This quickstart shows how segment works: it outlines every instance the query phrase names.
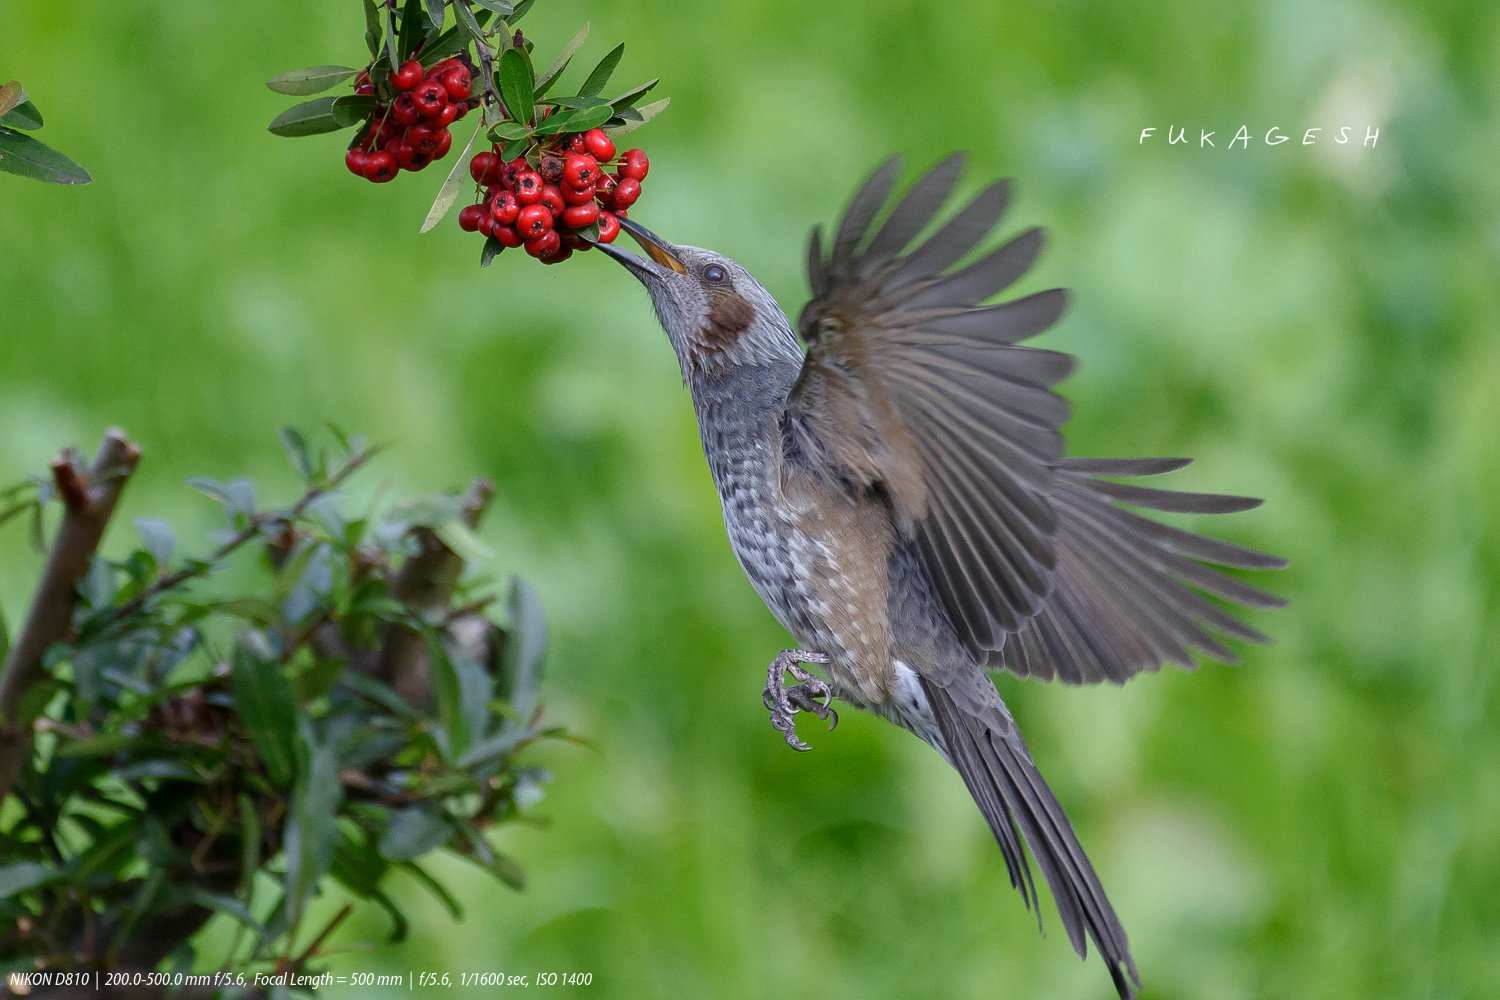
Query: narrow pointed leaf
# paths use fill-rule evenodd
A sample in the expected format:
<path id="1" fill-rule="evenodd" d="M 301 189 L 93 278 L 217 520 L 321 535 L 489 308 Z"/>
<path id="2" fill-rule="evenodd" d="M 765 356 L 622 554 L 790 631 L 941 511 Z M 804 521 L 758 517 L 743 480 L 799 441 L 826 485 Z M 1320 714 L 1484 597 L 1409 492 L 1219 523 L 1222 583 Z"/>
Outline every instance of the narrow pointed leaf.
<path id="1" fill-rule="evenodd" d="M 275 657 L 263 655 L 248 642 L 243 641 L 236 645 L 231 658 L 231 675 L 237 708 L 247 731 L 273 783 L 279 787 L 289 787 L 295 775 L 296 709 L 291 688 Z"/>
<path id="2" fill-rule="evenodd" d="M 595 107 L 579 110 L 574 114 L 569 124 L 569 131 L 576 132 L 583 132 L 602 125 L 614 116 L 614 110 L 608 105 L 600 105 Z"/>
<path id="3" fill-rule="evenodd" d="M 334 116 L 333 107 L 337 98 L 329 96 L 314 99 L 294 106 L 281 113 L 268 125 L 268 130 L 277 135 L 291 137 L 297 137 L 337 131 L 343 127 Z"/>
<path id="4" fill-rule="evenodd" d="M 397 44 L 398 35 L 393 12 L 390 8 L 382 6 L 382 17 L 385 34 L 385 51 L 390 67 L 393 72 L 398 69 L 401 61 L 398 55 Z"/>
<path id="5" fill-rule="evenodd" d="M 428 18 L 436 30 L 440 31 L 445 19 L 445 0 L 425 0 Z M 424 46 L 424 55 L 426 50 Z"/>
<path id="6" fill-rule="evenodd" d="M 493 12 L 501 17 L 507 17 L 513 13 L 514 9 L 514 5 L 506 0 L 473 0 L 473 2 L 484 8 Z"/>
<path id="7" fill-rule="evenodd" d="M 536 0 L 520 0 L 520 2 L 515 4 L 513 14 L 508 17 L 508 24 L 512 26 L 524 16 L 531 8 Z"/>
<path id="8" fill-rule="evenodd" d="M 494 126 L 487 132 L 493 143 L 516 139 L 524 139 L 533 133 L 532 127 L 524 123 L 512 121 L 505 121 Z"/>
<path id="9" fill-rule="evenodd" d="M 593 96 L 601 92 L 618 64 L 623 54 L 624 43 L 620 43 L 607 53 L 589 74 L 583 86 L 579 89 L 579 94 L 585 96 Z"/>
<path id="10" fill-rule="evenodd" d="M 627 91 L 607 102 L 617 111 L 634 106 L 640 98 L 651 91 L 660 81 L 660 77 L 656 77 L 644 84 Z"/>
<path id="11" fill-rule="evenodd" d="M 365 122 L 379 106 L 378 99 L 373 95 L 351 95 L 337 97 L 332 106 L 332 116 L 341 129 Z"/>
<path id="12" fill-rule="evenodd" d="M 483 27 L 472 11 L 465 4 L 457 3 L 453 5 L 457 23 L 465 28 L 471 36 L 477 39 L 481 39 L 484 33 Z"/>
<path id="13" fill-rule="evenodd" d="M 338 85 L 349 79 L 358 71 L 354 68 L 342 66 L 314 66 L 278 74 L 267 81 L 267 87 L 275 92 L 293 96 L 307 96 L 320 93 Z"/>
<path id="14" fill-rule="evenodd" d="M 502 53 L 496 73 L 502 98 L 512 119 L 521 122 L 529 122 L 533 116 L 534 102 L 533 75 L 527 61 L 519 49 L 511 48 Z"/>
<path id="15" fill-rule="evenodd" d="M 363 0 L 366 24 L 366 31 L 365 38 L 372 60 L 380 52 L 383 29 L 376 0 Z"/>
<path id="16" fill-rule="evenodd" d="M 423 35 L 422 0 L 407 0 L 402 9 L 401 27 L 398 38 L 398 57 L 402 63 L 413 56 L 418 41 Z"/>
<path id="17" fill-rule="evenodd" d="M 558 77 L 587 38 L 591 23 L 587 22 L 564 48 L 559 56 L 538 79 L 536 89 L 538 96 L 545 93 L 549 87 Z"/>
<path id="18" fill-rule="evenodd" d="M 616 117 L 624 119 L 622 124 L 606 128 L 607 133 L 612 137 L 629 133 L 650 121 L 670 104 L 670 98 L 664 98 L 660 100 L 638 108 L 629 108 Z"/>
<path id="19" fill-rule="evenodd" d="M 444 218 L 458 198 L 469 179 L 469 168 L 470 154 L 479 133 L 479 127 L 475 131 L 452 167 L 426 217 L 419 231 L 423 233 L 430 231 Z"/>
<path id="20" fill-rule="evenodd" d="M 0 127 L 0 170 L 50 183 L 72 185 L 89 183 L 92 178 L 84 168 L 62 153 L 24 133 Z"/>
<path id="21" fill-rule="evenodd" d="M 30 100 L 23 100 L 10 111 L 4 115 L 0 115 L 0 126 L 8 126 L 12 128 L 30 130 L 40 129 L 44 123 L 42 117 L 36 106 Z"/>
<path id="22" fill-rule="evenodd" d="M 491 236 L 487 238 L 482 250 L 480 265 L 486 267 L 505 249 L 504 244 L 494 237 Z"/>

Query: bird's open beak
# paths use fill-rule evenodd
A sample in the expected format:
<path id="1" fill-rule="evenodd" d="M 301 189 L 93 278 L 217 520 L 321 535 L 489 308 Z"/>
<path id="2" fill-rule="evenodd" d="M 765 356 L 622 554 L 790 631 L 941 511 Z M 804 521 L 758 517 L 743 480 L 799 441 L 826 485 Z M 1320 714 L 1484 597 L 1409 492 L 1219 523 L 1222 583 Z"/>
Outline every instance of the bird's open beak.
<path id="1" fill-rule="evenodd" d="M 627 219 L 620 219 L 620 227 L 632 236 L 654 263 L 654 268 L 643 258 L 610 244 L 595 244 L 601 249 L 641 277 L 663 277 L 659 269 L 664 268 L 686 275 L 686 267 L 671 250 L 671 246 L 649 230 Z"/>

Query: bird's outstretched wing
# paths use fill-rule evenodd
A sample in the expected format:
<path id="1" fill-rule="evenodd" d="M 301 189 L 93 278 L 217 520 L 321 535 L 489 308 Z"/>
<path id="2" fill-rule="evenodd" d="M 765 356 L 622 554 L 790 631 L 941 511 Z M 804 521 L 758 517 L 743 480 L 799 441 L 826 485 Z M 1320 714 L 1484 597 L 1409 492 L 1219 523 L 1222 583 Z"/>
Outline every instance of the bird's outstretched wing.
<path id="1" fill-rule="evenodd" d="M 1020 629 L 991 659 L 990 666 L 1046 680 L 1057 677 L 1069 683 L 1122 682 L 1140 671 L 1157 669 L 1166 662 L 1192 670 L 1195 650 L 1221 662 L 1238 662 L 1219 636 L 1264 643 L 1265 637 L 1236 618 L 1208 596 L 1252 608 L 1277 608 L 1286 601 L 1218 570 L 1216 566 L 1264 570 L 1285 568 L 1286 560 L 1153 521 L 1117 504 L 1167 512 L 1228 513 L 1259 507 L 1259 499 L 1166 490 L 1100 479 L 1157 475 L 1184 467 L 1188 459 L 1135 459 L 1065 459 L 1058 467 L 1051 498 L 1058 515 L 1058 528 L 1052 539 L 1058 556 L 1053 588 L 1040 612 Z"/>
<path id="2" fill-rule="evenodd" d="M 892 504 L 901 532 L 916 544 L 924 568 L 960 636 L 975 653 L 996 649 L 1043 606 L 1056 558 L 1051 538 L 1058 521 L 1049 499 L 1062 451 L 1061 428 L 1068 405 L 1050 389 L 1072 368 L 1068 355 L 1015 345 L 1051 326 L 1065 305 L 1062 290 L 1040 292 L 1011 302 L 981 305 L 1026 273 L 1042 246 L 1040 230 L 1031 229 L 964 267 L 952 269 L 993 231 L 1009 197 L 1006 183 L 993 184 L 911 252 L 902 253 L 936 217 L 959 175 L 963 159 L 955 154 L 922 178 L 875 228 L 900 163 L 893 158 L 858 191 L 825 258 L 819 231 L 814 231 L 808 260 L 813 297 L 798 321 L 810 351 L 789 400 L 785 428 L 788 453 L 851 490 L 881 490 Z"/>
<path id="3" fill-rule="evenodd" d="M 1281 568 L 1283 560 L 1149 520 L 1117 504 L 1162 511 L 1217 513 L 1248 509 L 1251 499 L 1153 489 L 1101 479 L 1157 474 L 1181 467 L 1186 461 L 1154 459 L 1064 459 L 1060 429 L 1069 407 L 1051 388 L 1072 368 L 1069 355 L 1017 345 L 1053 324 L 1065 304 L 1061 289 L 996 304 L 982 304 L 1024 275 L 1042 248 L 1040 230 L 1031 229 L 962 267 L 957 267 L 997 226 L 1009 193 L 1003 181 L 988 188 L 920 243 L 906 250 L 936 220 L 962 169 L 957 154 L 930 170 L 880 221 L 900 164 L 895 158 L 878 169 L 855 196 L 825 255 L 821 230 L 814 231 L 808 256 L 812 296 L 797 325 L 809 347 L 800 378 L 790 394 L 784 428 L 788 456 L 844 488 L 888 497 L 902 537 L 913 547 L 947 616 L 974 658 L 1025 675 L 1082 683 L 1124 678 L 1168 662 L 1191 668 L 1194 649 L 1222 660 L 1234 658 L 1217 636 L 1264 640 L 1209 597 L 1253 607 L 1277 607 L 1281 601 L 1212 567 Z"/>

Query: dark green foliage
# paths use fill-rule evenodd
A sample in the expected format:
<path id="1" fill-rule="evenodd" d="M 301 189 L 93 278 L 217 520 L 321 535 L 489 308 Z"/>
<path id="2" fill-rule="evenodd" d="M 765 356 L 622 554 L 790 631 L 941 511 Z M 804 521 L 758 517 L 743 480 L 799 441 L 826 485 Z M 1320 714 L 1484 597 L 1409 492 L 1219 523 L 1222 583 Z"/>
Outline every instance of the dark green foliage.
<path id="1" fill-rule="evenodd" d="M 449 850 L 512 886 L 522 883 L 519 866 L 493 849 L 484 832 L 516 818 L 548 775 L 516 763 L 525 748 L 560 731 L 540 728 L 538 690 L 547 629 L 531 588 L 514 580 L 505 591 L 508 626 L 484 616 L 494 600 L 456 580 L 481 548 L 464 521 L 478 516 L 474 499 L 438 495 L 380 512 L 345 493 L 345 483 L 374 453 L 357 440 L 317 451 L 290 429 L 282 440 L 306 490 L 291 506 L 261 507 L 250 481 L 192 483 L 223 507 L 228 529 L 211 556 L 186 559 L 166 522 L 138 517 L 139 547 L 120 559 L 97 558 L 81 587 L 73 640 L 48 652 L 48 679 L 26 702 L 36 740 L 0 819 L 0 971 L 69 967 L 151 970 L 182 946 L 212 913 L 224 914 L 244 926 L 228 953 L 204 956 L 232 972 L 264 970 L 269 962 L 300 970 L 317 961 L 331 925 L 309 926 L 308 909 L 331 881 L 390 913 L 394 938 L 408 926 L 399 904 L 382 891 L 386 874 L 399 867 L 445 898 L 447 892 L 419 866 L 435 851 Z M 51 496 L 32 482 L 0 493 L 0 519 L 39 512 Z M 434 604 L 431 583 L 447 594 Z"/>

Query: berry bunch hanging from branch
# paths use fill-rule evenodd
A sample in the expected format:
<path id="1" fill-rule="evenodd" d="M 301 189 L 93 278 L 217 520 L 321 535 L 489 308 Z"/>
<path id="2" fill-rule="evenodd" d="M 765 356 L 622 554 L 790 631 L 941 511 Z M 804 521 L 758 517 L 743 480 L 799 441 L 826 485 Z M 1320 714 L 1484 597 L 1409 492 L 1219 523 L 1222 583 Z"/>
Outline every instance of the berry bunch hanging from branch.
<path id="1" fill-rule="evenodd" d="M 429 231 L 454 207 L 470 182 L 474 200 L 459 212 L 459 226 L 487 237 L 480 263 L 486 265 L 507 247 L 524 247 L 528 254 L 550 264 L 614 238 L 648 171 L 648 158 L 640 148 L 618 152 L 615 140 L 660 114 L 670 99 L 639 103 L 658 84 L 658 77 L 609 99 L 601 96 L 622 56 L 624 43 L 615 46 L 596 64 L 574 95 L 553 96 L 555 85 L 589 35 L 587 23 L 540 74 L 532 64 L 533 43 L 514 27 L 535 1 L 474 0 L 364 0 L 370 61 L 365 67 L 317 66 L 281 74 L 267 82 L 273 92 L 306 97 L 351 84 L 353 93 L 316 97 L 287 109 L 269 125 L 274 135 L 301 136 L 356 129 L 344 160 L 350 172 L 375 183 L 391 182 L 402 170 L 417 172 L 446 157 L 454 143 L 451 127 L 477 108 L 482 118 L 442 186 L 420 230 Z"/>

